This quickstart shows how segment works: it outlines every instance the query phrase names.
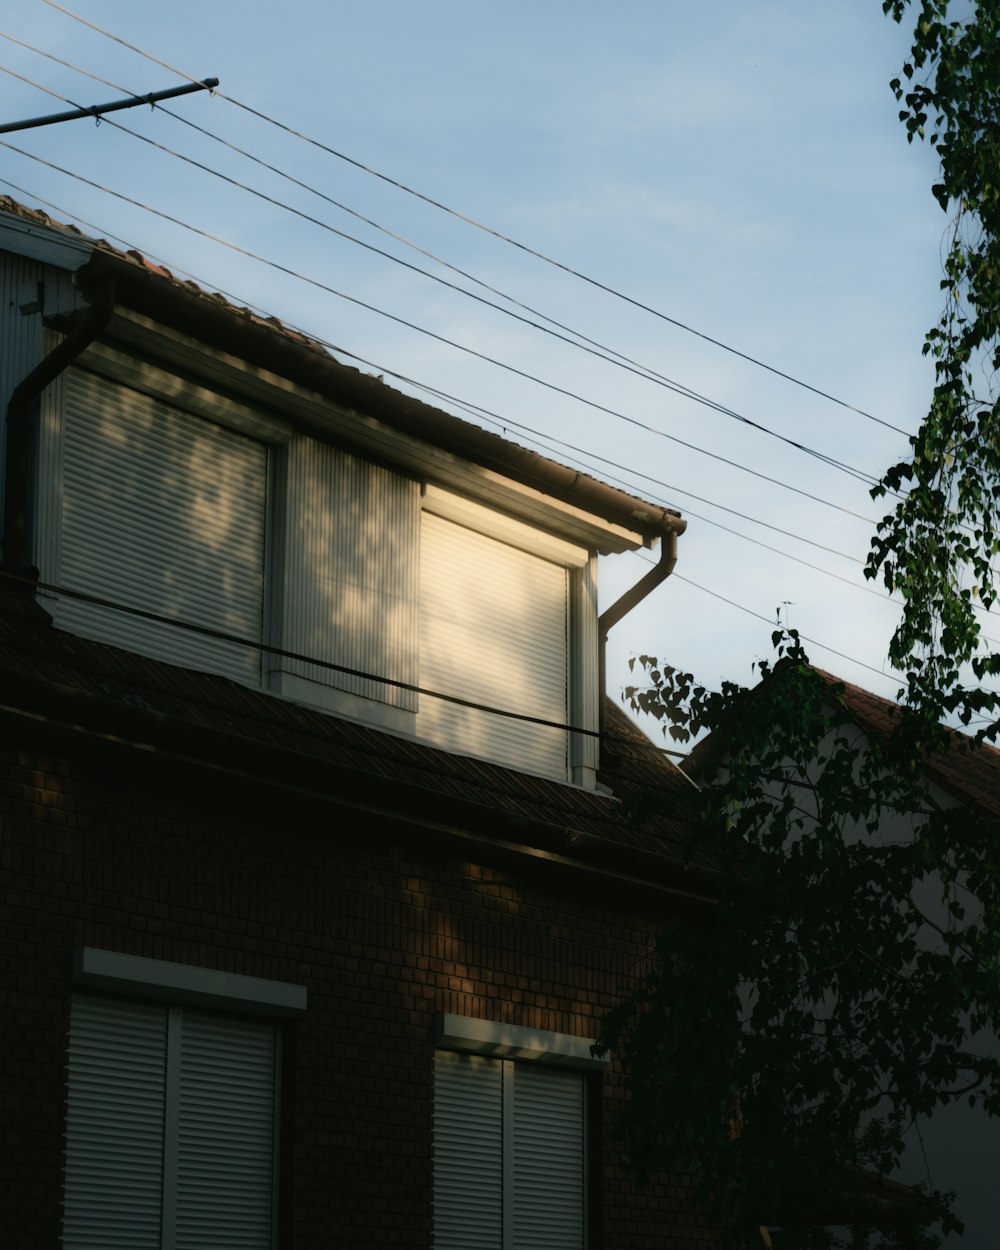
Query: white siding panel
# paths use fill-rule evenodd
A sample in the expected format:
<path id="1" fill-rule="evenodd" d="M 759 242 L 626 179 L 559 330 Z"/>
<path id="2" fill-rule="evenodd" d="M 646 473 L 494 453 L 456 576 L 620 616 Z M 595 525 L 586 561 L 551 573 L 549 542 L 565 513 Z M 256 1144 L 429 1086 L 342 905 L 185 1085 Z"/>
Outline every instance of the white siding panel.
<path id="1" fill-rule="evenodd" d="M 61 445 L 60 534 L 51 566 L 42 568 L 42 579 L 134 608 L 260 642 L 262 632 L 267 456 L 266 446 L 88 372 L 73 370 L 67 374 Z M 63 597 L 54 607 L 55 623 L 79 633 L 178 664 L 208 670 L 256 684 L 262 669 L 259 650 Z M 49 471 L 50 490 L 59 490 L 59 483 Z"/>
<path id="2" fill-rule="evenodd" d="M 431 514 L 422 517 L 420 629 L 420 685 L 466 699 L 563 724 L 567 722 L 567 569 Z M 423 695 L 418 720 L 418 736 L 436 745 L 527 771 L 566 778 L 566 732 L 468 709 Z"/>
<path id="3" fill-rule="evenodd" d="M 386 469 L 310 439 L 301 438 L 289 450 L 285 572 L 286 600 L 284 648 L 321 660 L 415 685 L 417 678 L 417 606 L 420 506 L 419 484 Z M 409 710 L 416 708 L 416 695 L 371 679 L 347 676 L 313 663 L 278 661 L 281 670 L 310 681 Z"/>
<path id="4" fill-rule="evenodd" d="M 166 1009 L 155 1004 L 129 1003 L 77 995 L 73 1003 L 70 1029 L 64 1230 L 63 1250 L 156 1250 L 160 1246 L 166 1054 Z"/>
<path id="5" fill-rule="evenodd" d="M 503 1250 L 503 1062 L 482 1057 L 441 1052 L 436 1056 L 434 1106 L 434 1187 L 433 1234 L 435 1250 Z"/>
<path id="6" fill-rule="evenodd" d="M 521 1065 L 513 1067 L 513 1209 L 511 1250 L 585 1250 L 585 1186 L 584 1083 L 581 1075 L 538 1065 Z"/>
<path id="7" fill-rule="evenodd" d="M 184 1010 L 181 1035 L 177 1141 L 176 1250 L 270 1250 L 272 1243 L 272 1200 L 275 1130 L 275 1026 L 260 1022 L 230 1018 Z"/>

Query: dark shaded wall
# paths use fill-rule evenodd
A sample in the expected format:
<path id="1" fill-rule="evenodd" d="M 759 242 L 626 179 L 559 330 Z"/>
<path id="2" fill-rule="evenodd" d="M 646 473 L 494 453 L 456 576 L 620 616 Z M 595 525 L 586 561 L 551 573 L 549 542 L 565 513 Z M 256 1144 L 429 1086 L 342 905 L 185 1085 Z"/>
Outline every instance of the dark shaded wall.
<path id="1" fill-rule="evenodd" d="M 613 899 L 605 890 L 535 868 L 468 863 L 417 829 L 389 832 L 353 816 L 248 796 L 226 780 L 214 785 L 184 777 L 168 762 L 137 763 L 135 755 L 64 757 L 0 746 L 0 989 L 5 1037 L 0 1052 L 0 1113 L 3 1241 L 8 1250 L 51 1250 L 60 1240 L 67 1037 L 73 947 L 84 945 L 307 985 L 309 1011 L 284 1029 L 281 1224 L 283 1248 L 430 1246 L 432 1172 L 431 1139 L 434 1014 L 442 1011 L 584 1036 L 595 1036 L 603 1013 L 644 964 L 655 923 L 654 908 Z M 623 1089 L 615 1068 L 593 1080 L 595 1198 L 590 1249 L 717 1246 L 722 1242 L 693 1207 L 684 1182 L 634 1188 L 612 1132 Z"/>

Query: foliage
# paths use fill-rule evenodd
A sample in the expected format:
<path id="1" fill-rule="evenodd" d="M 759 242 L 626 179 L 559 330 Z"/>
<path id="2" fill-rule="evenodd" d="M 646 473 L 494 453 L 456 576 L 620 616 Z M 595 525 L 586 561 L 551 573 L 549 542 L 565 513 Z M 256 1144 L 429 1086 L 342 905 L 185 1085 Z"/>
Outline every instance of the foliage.
<path id="1" fill-rule="evenodd" d="M 698 1178 L 711 1202 L 733 1214 L 735 1239 L 760 1246 L 757 1226 L 772 1220 L 786 1227 L 784 1246 L 825 1246 L 835 1239 L 817 1222 L 853 1219 L 855 1245 L 936 1245 L 933 1223 L 923 1230 L 874 1218 L 862 1172 L 891 1174 L 919 1118 L 960 1097 L 1000 1115 L 1000 1061 L 974 1052 L 977 1031 L 996 1033 L 1000 1018 L 1000 865 L 995 854 L 996 822 L 961 809 L 937 810 L 920 765 L 930 751 L 956 748 L 939 723 L 948 714 L 987 722 L 979 736 L 998 736 L 1000 699 L 988 682 L 1000 674 L 1000 656 L 988 650 L 975 614 L 997 600 L 996 564 L 1000 543 L 1000 400 L 980 400 L 977 389 L 993 396 L 1000 353 L 1000 3 L 982 0 L 956 19 L 952 0 L 919 0 L 909 61 L 892 85 L 908 135 L 931 143 L 942 173 L 932 192 L 950 218 L 943 277 L 944 311 L 923 345 L 936 364 L 931 405 L 905 460 L 889 469 L 874 495 L 895 495 L 895 508 L 878 527 L 866 571 L 904 599 L 901 621 L 888 649 L 891 661 L 907 674 L 906 701 L 894 731 L 859 748 L 859 729 L 839 704 L 837 687 L 809 665 L 794 630 L 774 635 L 780 658 L 752 693 L 728 683 L 717 694 L 645 656 L 646 684 L 626 691 L 634 707 L 662 719 L 676 741 L 710 729 L 712 745 L 696 852 L 727 866 L 719 878 L 721 899 L 710 921 L 673 925 L 660 936 L 648 976 L 605 1021 L 599 1044 L 624 1058 L 629 1092 L 623 1123 L 632 1160 L 643 1175 L 672 1166 Z M 938 1231 L 956 1227 L 945 1195 L 933 1195 Z M 899 22 L 918 0 L 885 0 L 883 10 Z"/>
<path id="2" fill-rule="evenodd" d="M 889 469 L 874 494 L 901 493 L 893 512 L 879 525 L 865 572 L 905 598 L 905 610 L 888 652 L 893 663 L 908 673 L 908 699 L 934 719 L 956 711 L 967 724 L 976 713 L 992 719 L 991 737 L 997 734 L 1000 696 L 978 685 L 963 686 L 963 666 L 969 664 L 977 681 L 1000 674 L 1000 656 L 984 645 L 976 612 L 977 605 L 989 609 L 997 599 L 996 562 L 1000 544 L 1000 398 L 978 399 L 977 389 L 993 395 L 1000 362 L 1000 6 L 993 0 L 972 5 L 964 18 L 950 16 L 951 0 L 921 0 L 910 58 L 892 84 L 909 139 L 928 140 L 940 159 L 940 178 L 932 193 L 950 218 L 941 286 L 946 300 L 939 322 L 926 336 L 923 352 L 934 357 L 936 382 L 928 414 L 911 442 L 909 458 Z M 884 0 L 883 10 L 901 22 L 911 0 Z"/>
<path id="3" fill-rule="evenodd" d="M 838 703 L 839 688 L 808 664 L 794 632 L 774 635 L 784 657 L 751 694 L 729 684 L 718 694 L 645 656 L 648 684 L 628 691 L 636 707 L 668 721 L 676 738 L 708 725 L 726 752 L 710 768 L 696 850 L 729 866 L 720 879 L 721 901 L 710 923 L 673 925 L 661 934 L 650 974 L 605 1022 L 600 1044 L 624 1058 L 630 1091 L 624 1126 L 632 1159 L 642 1174 L 677 1166 L 700 1179 L 708 1196 L 729 1195 L 739 1231 L 754 1241 L 761 1222 L 790 1226 L 828 1216 L 868 1221 L 857 1170 L 891 1173 L 916 1118 L 959 1096 L 1000 1112 L 1000 1061 L 970 1053 L 967 1031 L 1000 1021 L 1000 930 L 993 905 L 1000 897 L 1000 867 L 991 851 L 996 826 L 958 809 L 938 811 L 913 761 L 920 718 L 902 713 L 898 730 L 858 752 L 860 730 Z M 800 1228 L 792 1245 L 830 1245 L 826 1230 Z M 897 1245 L 892 1227 L 873 1233 L 877 1244 Z M 947 1206 L 939 1194 L 934 1207 L 948 1228 Z M 972 896 L 988 904 L 981 914 Z"/>

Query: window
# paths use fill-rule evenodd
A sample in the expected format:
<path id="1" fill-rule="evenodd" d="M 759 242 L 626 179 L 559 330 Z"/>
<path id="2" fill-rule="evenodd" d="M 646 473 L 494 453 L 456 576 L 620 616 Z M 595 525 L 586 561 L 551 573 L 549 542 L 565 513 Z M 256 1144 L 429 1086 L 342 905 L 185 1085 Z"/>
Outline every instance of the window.
<path id="1" fill-rule="evenodd" d="M 273 1250 L 280 1034 L 277 1021 L 242 1012 L 293 1015 L 305 1008 L 305 991 L 300 987 L 87 948 L 79 953 L 70 1022 L 63 1250 L 105 1250 L 112 1245 L 134 1250 Z M 133 989 L 137 997 L 122 998 L 94 991 Z M 212 1009 L 227 1002 L 233 1009 L 226 1013 Z"/>
<path id="2" fill-rule="evenodd" d="M 46 391 L 39 431 L 34 547 L 46 606 L 60 628 L 173 664 L 224 676 L 454 752 L 589 787 L 596 783 L 596 741 L 558 728 L 571 723 L 593 732 L 598 724 L 596 553 L 580 542 L 503 511 L 504 492 L 487 506 L 401 469 L 316 439 L 270 412 L 109 345 L 94 345 Z M 445 693 L 457 703 L 418 694 L 415 687 Z M 515 714 L 498 717 L 475 704 Z"/>
<path id="3" fill-rule="evenodd" d="M 583 1250 L 585 1243 L 585 1160 L 584 1077 L 576 1072 L 473 1055 L 441 1052 L 436 1055 L 434 1120 L 434 1250 Z"/>
<path id="4" fill-rule="evenodd" d="M 490 1054 L 439 1050 L 435 1056 L 434 1115 L 434 1250 L 584 1250 L 587 1239 L 586 1201 L 587 1180 L 586 1077 L 581 1068 L 600 1068 L 604 1064 L 589 1057 L 589 1041 L 445 1015 L 438 1024 L 438 1040 Z M 495 1056 L 499 1053 L 523 1056 L 522 1060 Z"/>
<path id="5" fill-rule="evenodd" d="M 176 1006 L 79 996 L 74 1000 L 71 1019 L 63 1250 L 78 1250 L 119 1245 L 135 1250 L 173 1250 L 196 1245 L 267 1250 L 273 1245 L 272 1227 L 275 1151 L 276 1026 L 272 1023 L 229 1017 Z"/>
<path id="6" fill-rule="evenodd" d="M 154 619 L 161 616 L 258 643 L 262 638 L 268 463 L 266 444 L 200 418 L 149 395 L 76 367 L 61 378 L 64 401 L 50 406 L 42 442 L 39 563 L 44 581 L 136 610 L 130 613 L 67 596 L 47 603 L 57 624 L 80 634 L 184 666 L 216 672 L 255 685 L 261 681 L 260 650 Z"/>
<path id="7" fill-rule="evenodd" d="M 492 510 L 428 486 L 421 526 L 420 575 L 420 685 L 469 701 L 535 718 L 536 722 L 498 716 L 456 703 L 421 696 L 417 731 L 419 738 L 445 749 L 491 760 L 521 770 L 566 780 L 570 763 L 566 732 L 537 722 L 567 723 L 571 713 L 585 717 L 571 697 L 572 593 L 590 559 L 587 551 Z M 596 690 L 596 671 L 588 677 Z"/>

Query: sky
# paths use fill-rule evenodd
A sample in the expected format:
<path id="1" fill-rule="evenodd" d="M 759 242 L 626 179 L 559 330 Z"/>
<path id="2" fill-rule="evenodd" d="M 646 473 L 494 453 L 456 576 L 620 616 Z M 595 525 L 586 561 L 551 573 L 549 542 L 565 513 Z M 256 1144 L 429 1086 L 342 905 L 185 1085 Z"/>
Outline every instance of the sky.
<path id="1" fill-rule="evenodd" d="M 792 440 L 874 478 L 902 457 L 927 405 L 933 377 L 920 345 L 939 314 L 940 253 L 946 220 L 930 194 L 936 164 L 926 147 L 908 145 L 888 83 L 905 60 L 909 33 L 882 16 L 880 0 L 624 0 L 613 7 L 595 0 L 285 0 L 175 0 L 159 7 L 114 0 L 68 0 L 72 12 L 165 63 L 157 64 L 40 0 L 23 0 L 0 21 L 3 34 L 72 64 L 63 66 L 6 37 L 0 40 L 0 73 L 0 119 L 30 118 L 69 107 L 40 87 L 82 106 L 180 85 L 186 76 L 219 78 L 223 97 L 199 93 L 170 103 L 172 111 L 283 171 L 283 178 L 155 109 L 134 109 L 113 119 L 204 167 L 88 119 L 5 136 L 28 156 L 0 148 L 0 191 L 149 256 L 336 346 L 341 359 L 368 370 L 412 379 L 491 413 L 474 417 L 453 401 L 435 403 L 687 516 L 675 575 L 611 632 L 608 654 L 609 691 L 621 692 L 631 655 L 652 654 L 708 684 L 754 681 L 754 664 L 769 656 L 776 614 L 802 634 L 815 664 L 890 698 L 901 685 L 884 660 L 897 609 L 864 581 L 861 570 L 875 523 L 886 510 L 856 473 L 836 469 L 781 440 Z M 528 326 L 334 234 L 335 228 L 510 308 L 510 304 L 441 265 L 441 259 L 633 362 L 764 427 L 769 434 Z M 602 607 L 647 571 L 641 554 L 602 562 Z M 518 248 L 368 173 L 373 169 L 526 246 Z M 419 246 L 432 260 L 335 206 L 330 199 Z M 346 295 L 430 332 L 425 334 L 342 297 Z M 587 276 L 589 283 L 531 254 L 527 247 Z M 220 180 L 211 170 L 258 189 L 268 200 Z"/>

